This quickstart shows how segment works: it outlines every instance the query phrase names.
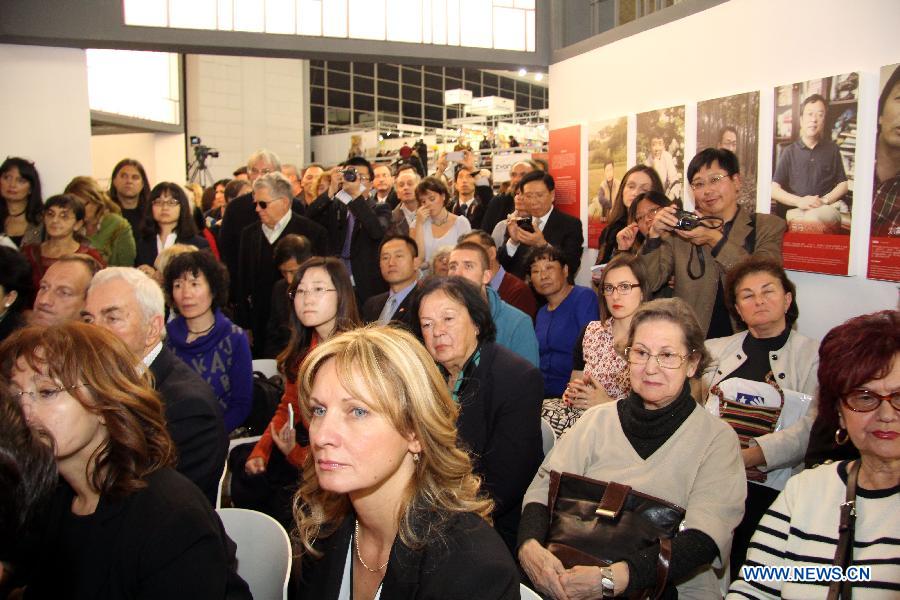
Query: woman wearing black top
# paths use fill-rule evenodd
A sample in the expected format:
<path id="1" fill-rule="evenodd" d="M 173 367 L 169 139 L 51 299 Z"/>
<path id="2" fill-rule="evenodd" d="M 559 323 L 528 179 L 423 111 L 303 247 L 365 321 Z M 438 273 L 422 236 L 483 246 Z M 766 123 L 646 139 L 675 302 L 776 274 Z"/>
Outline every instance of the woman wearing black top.
<path id="1" fill-rule="evenodd" d="M 208 249 L 209 245 L 205 238 L 199 235 L 193 219 L 192 211 L 185 192 L 179 185 L 169 182 L 163 182 L 156 185 L 151 192 L 149 202 L 145 211 L 142 228 L 136 240 L 137 252 L 135 265 L 151 277 L 156 277 L 156 272 L 153 266 L 159 252 L 177 243 L 192 245 L 200 249 Z"/>
<path id="2" fill-rule="evenodd" d="M 41 242 L 43 235 L 43 207 L 40 178 L 33 163 L 22 158 L 9 157 L 0 166 L 0 228 L 0 237 L 5 235 L 18 247 L 28 244 Z"/>
<path id="3" fill-rule="evenodd" d="M 610 211 L 607 224 L 600 235 L 598 245 L 599 250 L 596 263 L 598 265 L 607 263 L 617 248 L 617 234 L 627 226 L 627 212 L 638 194 L 650 191 L 663 192 L 661 181 L 654 168 L 641 165 L 637 165 L 626 172 L 623 178 Z"/>

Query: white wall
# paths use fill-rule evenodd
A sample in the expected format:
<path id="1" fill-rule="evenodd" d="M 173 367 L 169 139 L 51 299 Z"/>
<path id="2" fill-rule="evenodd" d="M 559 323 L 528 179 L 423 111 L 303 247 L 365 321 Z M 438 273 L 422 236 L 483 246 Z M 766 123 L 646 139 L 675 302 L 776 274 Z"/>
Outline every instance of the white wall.
<path id="1" fill-rule="evenodd" d="M 796 272 L 789 274 L 797 285 L 801 314 L 797 327 L 806 334 L 820 339 L 829 329 L 852 316 L 881 309 L 897 307 L 897 285 L 865 279 L 879 68 L 900 61 L 897 26 L 900 21 L 900 3 L 895 0 L 732 0 L 708 10 L 641 33 L 550 66 L 550 127 L 556 128 L 686 103 L 689 112 L 697 101 L 760 89 L 760 203 L 767 205 L 771 178 L 773 90 L 774 86 L 852 71 L 861 72 L 858 149 L 849 278 Z M 587 252 L 583 264 L 588 268 L 594 261 L 595 251 Z M 585 172 L 582 183 L 583 194 L 587 190 Z"/>
<path id="2" fill-rule="evenodd" d="M 215 180 L 230 177 L 236 168 L 246 164 L 248 157 L 258 149 L 267 149 L 276 153 L 283 163 L 305 164 L 307 154 L 304 142 L 308 128 L 308 107 L 305 102 L 306 62 L 302 60 L 204 55 L 186 55 L 185 99 L 187 104 L 187 135 L 200 137 L 203 144 L 219 150 L 220 157 L 208 159 L 207 165 Z"/>
<path id="3" fill-rule="evenodd" d="M 186 178 L 185 159 L 185 134 L 135 133 L 136 134 L 96 135 L 91 138 L 92 175 L 102 186 L 107 187 L 114 167 L 123 157 L 138 159 L 144 167 L 152 186 L 164 180 L 183 184 Z"/>
<path id="4" fill-rule="evenodd" d="M 44 198 L 61 192 L 73 176 L 91 173 L 90 136 L 90 123 L 85 52 L 81 50 L 30 46 L 0 45 L 0 79 L 3 83 L 0 99 L 0 114 L 4 115 L 3 132 L 0 136 L 0 159 L 10 156 L 20 156 L 34 161 L 40 176 Z"/>

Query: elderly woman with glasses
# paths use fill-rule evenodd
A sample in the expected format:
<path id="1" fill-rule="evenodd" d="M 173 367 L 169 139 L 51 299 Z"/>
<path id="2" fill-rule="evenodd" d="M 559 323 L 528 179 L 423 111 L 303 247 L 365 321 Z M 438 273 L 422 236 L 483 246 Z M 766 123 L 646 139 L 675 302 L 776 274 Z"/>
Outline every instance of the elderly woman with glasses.
<path id="1" fill-rule="evenodd" d="M 727 561 L 732 531 L 742 517 L 746 486 L 737 437 L 732 429 L 703 409 L 692 399 L 688 379 L 700 374 L 708 362 L 703 334 L 689 305 L 678 299 L 662 299 L 645 303 L 631 319 L 625 356 L 630 365 L 631 393 L 624 399 L 592 408 L 564 435 L 546 457 L 525 496 L 517 552 L 521 565 L 538 591 L 553 598 L 592 598 L 612 596 L 633 596 L 655 588 L 682 598 L 713 598 L 720 594 L 718 580 L 713 570 Z M 672 539 L 669 569 L 658 570 L 659 541 L 626 553 L 616 547 L 606 548 L 606 558 L 614 560 L 609 567 L 584 566 L 587 561 L 572 560 L 564 554 L 557 556 L 546 545 L 551 523 L 550 482 L 553 471 L 622 484 L 684 509 L 684 520 Z"/>
<path id="2" fill-rule="evenodd" d="M 761 521 L 751 542 L 745 566 L 821 567 L 829 565 L 865 567 L 864 582 L 856 586 L 851 580 L 829 584 L 819 581 L 760 581 L 746 577 L 733 582 L 727 598 L 793 598 L 808 597 L 851 598 L 896 598 L 900 579 L 900 510 L 900 322 L 899 311 L 884 311 L 854 318 L 828 332 L 819 349 L 819 416 L 834 424 L 834 440 L 841 445 L 851 445 L 859 452 L 859 459 L 837 461 L 809 469 L 790 479 Z"/>

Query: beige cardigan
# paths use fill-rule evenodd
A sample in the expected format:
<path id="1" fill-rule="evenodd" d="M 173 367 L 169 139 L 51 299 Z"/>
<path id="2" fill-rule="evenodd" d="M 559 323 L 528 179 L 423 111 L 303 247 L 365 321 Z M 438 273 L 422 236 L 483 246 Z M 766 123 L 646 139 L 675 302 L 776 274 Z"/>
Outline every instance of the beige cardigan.
<path id="1" fill-rule="evenodd" d="M 608 403 L 589 409 L 557 443 L 546 457 L 525 494 L 523 506 L 533 502 L 548 504 L 549 471 L 567 472 L 605 481 L 614 481 L 629 485 L 635 490 L 661 498 L 685 508 L 686 514 L 682 527 L 697 529 L 709 535 L 717 545 L 720 557 L 712 566 L 718 568 L 729 555 L 733 531 L 743 517 L 746 492 L 746 479 L 737 436 L 730 427 L 697 405 L 682 426 L 655 452 L 645 460 L 637 454 L 623 432 L 615 403 Z M 694 577 L 677 585 L 679 598 L 705 600 L 721 596 L 717 577 L 712 568 L 708 567 L 699 570 Z"/>

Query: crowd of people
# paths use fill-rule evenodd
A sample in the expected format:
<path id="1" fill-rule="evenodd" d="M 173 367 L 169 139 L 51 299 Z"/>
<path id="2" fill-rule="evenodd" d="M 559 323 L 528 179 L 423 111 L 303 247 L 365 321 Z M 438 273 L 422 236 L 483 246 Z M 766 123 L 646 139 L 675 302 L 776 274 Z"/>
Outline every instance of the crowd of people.
<path id="1" fill-rule="evenodd" d="M 547 598 L 745 598 L 849 596 L 850 581 L 765 579 L 741 567 L 866 565 L 869 577 L 851 585 L 857 598 L 881 598 L 900 593 L 900 319 L 896 310 L 858 316 L 832 329 L 821 344 L 797 331 L 798 292 L 780 263 L 785 220 L 740 207 L 741 169 L 732 151 L 708 147 L 690 160 L 686 180 L 697 206 L 688 219 L 666 196 L 656 169 L 636 165 L 609 192 L 608 217 L 590 287 L 575 284 L 584 246 L 582 222 L 554 207 L 555 181 L 541 164 L 526 159 L 514 165 L 506 192 L 495 194 L 471 152 L 458 165 L 439 160 L 430 176 L 409 160 L 375 167 L 355 153 L 338 166 L 282 164 L 272 151 L 256 151 L 242 168 L 204 190 L 166 181 L 152 185 L 140 161 L 128 157 L 115 165 L 107 191 L 90 177 L 75 177 L 60 194 L 44 198 L 37 167 L 23 158 L 8 158 L 0 167 L 0 598 L 23 591 L 26 598 L 89 597 L 245 598 L 252 592 L 239 575 L 234 546 L 215 511 L 227 459 L 233 504 L 270 514 L 292 534 L 297 563 L 291 587 L 296 598 L 519 598 L 521 583 Z M 229 439 L 241 436 L 260 407 L 252 360 L 275 359 L 284 391 L 259 439 L 228 452 Z M 665 533 L 648 535 L 632 517 L 615 519 L 633 494 L 675 516 Z M 607 492 L 573 501 L 574 490 L 598 485 Z"/>

